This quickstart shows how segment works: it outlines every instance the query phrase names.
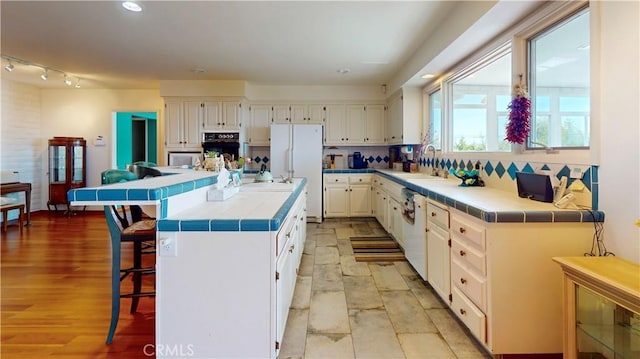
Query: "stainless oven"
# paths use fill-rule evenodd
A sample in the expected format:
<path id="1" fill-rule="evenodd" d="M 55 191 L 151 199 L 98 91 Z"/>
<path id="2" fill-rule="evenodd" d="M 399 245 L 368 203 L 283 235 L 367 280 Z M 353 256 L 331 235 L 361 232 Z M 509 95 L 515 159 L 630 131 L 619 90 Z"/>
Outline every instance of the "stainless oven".
<path id="1" fill-rule="evenodd" d="M 240 140 L 239 132 L 206 132 L 202 134 L 202 147 L 205 154 L 210 151 L 214 151 L 220 154 L 228 154 L 237 160 L 239 156 Z"/>

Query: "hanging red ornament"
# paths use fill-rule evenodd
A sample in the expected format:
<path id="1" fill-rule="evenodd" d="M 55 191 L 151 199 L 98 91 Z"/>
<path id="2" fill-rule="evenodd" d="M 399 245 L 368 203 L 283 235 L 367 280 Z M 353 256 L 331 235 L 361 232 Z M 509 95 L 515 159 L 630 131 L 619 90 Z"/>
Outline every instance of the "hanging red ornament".
<path id="1" fill-rule="evenodd" d="M 531 102 L 526 91 L 526 87 L 522 84 L 519 84 L 514 87 L 514 97 L 508 106 L 509 112 L 509 120 L 506 126 L 506 140 L 511 143 L 523 144 L 528 136 L 530 129 Z"/>

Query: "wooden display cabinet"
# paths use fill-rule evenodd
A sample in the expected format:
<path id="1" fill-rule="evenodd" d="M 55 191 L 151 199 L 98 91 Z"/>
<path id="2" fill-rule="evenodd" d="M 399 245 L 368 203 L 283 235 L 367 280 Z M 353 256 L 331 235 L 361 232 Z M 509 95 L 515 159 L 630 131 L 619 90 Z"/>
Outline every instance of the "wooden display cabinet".
<path id="1" fill-rule="evenodd" d="M 54 137 L 48 141 L 49 181 L 49 200 L 46 205 L 50 211 L 52 206 L 57 211 L 57 205 L 66 205 L 67 212 L 69 209 L 69 202 L 67 198 L 67 192 L 71 189 L 86 187 L 86 142 L 84 138 L 78 137 Z"/>
<path id="2" fill-rule="evenodd" d="M 564 359 L 602 359 L 640 359 L 640 265 L 615 257 L 560 257 L 552 259 L 561 265 L 564 272 L 564 300 L 563 304 L 564 324 Z"/>

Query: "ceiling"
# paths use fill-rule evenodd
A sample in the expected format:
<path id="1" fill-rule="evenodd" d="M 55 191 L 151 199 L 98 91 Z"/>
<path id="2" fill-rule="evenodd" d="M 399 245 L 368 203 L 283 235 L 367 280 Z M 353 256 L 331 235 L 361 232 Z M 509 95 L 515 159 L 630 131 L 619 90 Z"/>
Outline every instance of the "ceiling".
<path id="1" fill-rule="evenodd" d="M 74 83 L 79 78 L 83 88 L 159 88 L 158 80 L 242 80 L 259 83 L 321 85 L 380 85 L 390 80 L 425 41 L 456 3 L 452 1 L 378 1 L 374 2 L 354 1 L 247 2 L 241 1 L 142 1 L 143 12 L 137 13 L 127 12 L 118 1 L 1 1 L 1 55 L 15 57 L 66 73 Z M 2 70 L 2 76 L 41 87 L 65 87 L 62 73 L 49 70 L 49 81 L 39 79 L 42 69 L 15 63 L 15 69 L 10 73 Z M 339 74 L 338 69 L 350 69 L 346 74 Z M 8 63 L 3 58 L 2 67 Z"/>

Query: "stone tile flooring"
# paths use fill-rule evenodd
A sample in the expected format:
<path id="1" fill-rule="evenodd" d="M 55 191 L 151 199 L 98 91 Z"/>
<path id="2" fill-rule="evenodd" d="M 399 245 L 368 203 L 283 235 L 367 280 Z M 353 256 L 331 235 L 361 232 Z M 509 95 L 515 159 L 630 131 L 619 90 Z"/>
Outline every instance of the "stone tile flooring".
<path id="1" fill-rule="evenodd" d="M 454 317 L 429 286 L 425 284 L 407 262 L 356 262 L 349 240 L 351 236 L 383 235 L 384 231 L 374 219 L 346 219 L 342 220 L 327 220 L 321 224 L 308 223 L 305 247 L 279 358 L 283 359 L 290 358 L 360 358 L 364 359 L 385 358 L 458 358 L 462 359 L 491 358 Z"/>

